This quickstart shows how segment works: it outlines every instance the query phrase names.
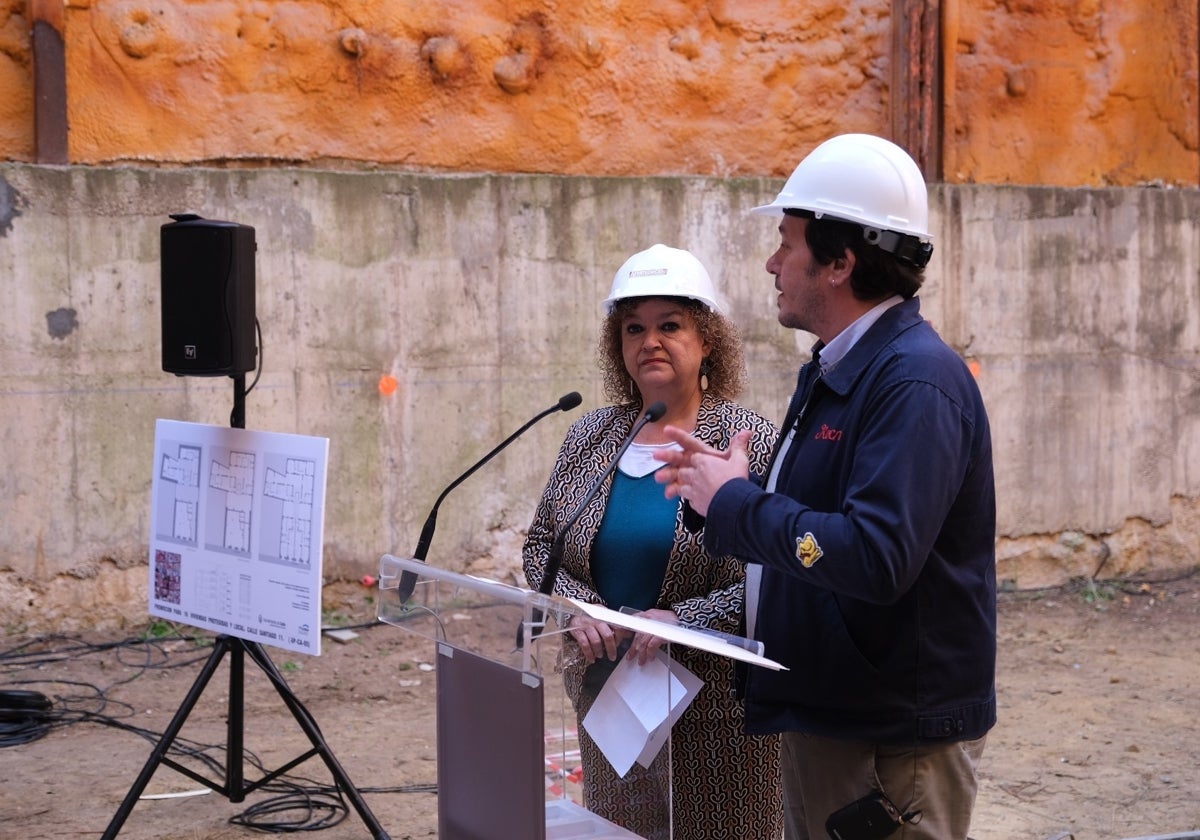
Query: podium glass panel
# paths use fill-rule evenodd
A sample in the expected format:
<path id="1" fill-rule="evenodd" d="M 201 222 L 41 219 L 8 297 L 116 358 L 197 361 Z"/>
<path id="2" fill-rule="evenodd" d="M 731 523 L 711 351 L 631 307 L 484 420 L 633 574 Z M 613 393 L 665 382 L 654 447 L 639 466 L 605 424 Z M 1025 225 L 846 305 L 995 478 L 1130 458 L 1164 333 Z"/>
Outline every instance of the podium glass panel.
<path id="1" fill-rule="evenodd" d="M 378 617 L 384 622 L 429 639 L 436 649 L 439 837 L 443 840 L 583 840 L 669 840 L 672 836 L 671 758 L 669 724 L 660 727 L 663 744 L 655 753 L 649 748 L 622 773 L 617 771 L 580 725 L 614 668 L 586 668 L 572 640 L 561 629 L 580 608 L 566 600 L 445 570 L 407 558 L 384 555 L 381 561 Z M 680 693 L 664 668 L 661 685 L 634 699 L 635 711 L 616 703 L 607 723 L 623 739 L 657 720 L 666 720 Z M 633 745 L 620 743 L 625 753 L 639 749 L 635 736 Z M 622 714 L 636 725 L 624 728 Z"/>

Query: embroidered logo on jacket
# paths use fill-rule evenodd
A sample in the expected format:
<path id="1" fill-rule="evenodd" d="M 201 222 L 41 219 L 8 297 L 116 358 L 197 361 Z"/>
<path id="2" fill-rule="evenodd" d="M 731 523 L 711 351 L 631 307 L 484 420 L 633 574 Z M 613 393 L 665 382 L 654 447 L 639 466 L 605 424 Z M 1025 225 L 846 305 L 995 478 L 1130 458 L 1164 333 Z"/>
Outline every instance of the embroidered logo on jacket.
<path id="1" fill-rule="evenodd" d="M 807 531 L 802 538 L 798 538 L 796 542 L 796 556 L 805 568 L 809 568 L 818 560 L 823 556 L 823 552 L 812 533 Z"/>
<path id="2" fill-rule="evenodd" d="M 814 435 L 814 440 L 836 441 L 841 440 L 844 434 L 842 430 L 829 427 L 827 424 L 822 424 L 820 429 Z"/>

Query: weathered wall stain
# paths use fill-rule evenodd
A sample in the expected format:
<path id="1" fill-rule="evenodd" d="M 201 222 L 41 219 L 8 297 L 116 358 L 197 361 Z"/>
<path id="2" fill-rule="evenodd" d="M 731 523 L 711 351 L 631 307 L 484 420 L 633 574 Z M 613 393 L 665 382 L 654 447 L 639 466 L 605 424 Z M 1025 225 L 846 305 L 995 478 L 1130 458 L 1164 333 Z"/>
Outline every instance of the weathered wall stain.
<path id="1" fill-rule="evenodd" d="M 22 197 L 4 178 L 0 176 L 0 237 L 7 235 L 12 228 L 14 219 L 21 214 L 20 207 Z"/>
<path id="2" fill-rule="evenodd" d="M 46 313 L 46 318 L 49 335 L 55 339 L 64 339 L 77 329 L 78 323 L 76 310 L 69 308 L 60 308 Z"/>

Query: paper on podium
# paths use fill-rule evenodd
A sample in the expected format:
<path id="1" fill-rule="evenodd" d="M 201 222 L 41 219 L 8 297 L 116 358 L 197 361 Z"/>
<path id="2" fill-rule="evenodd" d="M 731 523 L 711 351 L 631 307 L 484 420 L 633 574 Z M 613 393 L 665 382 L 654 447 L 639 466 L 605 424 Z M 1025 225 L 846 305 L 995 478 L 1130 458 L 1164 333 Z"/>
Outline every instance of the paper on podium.
<path id="1" fill-rule="evenodd" d="M 641 666 L 630 655 L 623 658 L 610 675 L 581 723 L 621 777 L 625 776 L 635 761 L 648 768 L 666 741 L 671 727 L 688 707 L 703 685 L 703 681 L 660 649 L 652 661 Z"/>
<path id="2" fill-rule="evenodd" d="M 674 644 L 680 644 L 775 670 L 788 670 L 784 665 L 712 635 L 681 625 L 671 624 L 640 616 L 622 613 L 603 606 L 567 599 L 574 609 L 596 619 L 637 632 L 641 632 L 664 639 Z"/>

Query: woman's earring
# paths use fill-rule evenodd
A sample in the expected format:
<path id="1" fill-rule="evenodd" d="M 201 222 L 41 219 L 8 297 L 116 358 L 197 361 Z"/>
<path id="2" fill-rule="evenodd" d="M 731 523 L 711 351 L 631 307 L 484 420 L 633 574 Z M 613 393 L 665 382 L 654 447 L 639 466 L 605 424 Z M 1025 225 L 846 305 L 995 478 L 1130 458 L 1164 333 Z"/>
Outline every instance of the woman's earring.
<path id="1" fill-rule="evenodd" d="M 629 394 L 631 399 L 634 399 L 636 397 L 635 388 L 635 383 L 631 378 L 629 381 Z"/>
<path id="2" fill-rule="evenodd" d="M 711 363 L 706 359 L 702 361 L 700 368 L 700 387 L 702 391 L 707 391 L 709 387 L 708 374 L 711 369 Z"/>

